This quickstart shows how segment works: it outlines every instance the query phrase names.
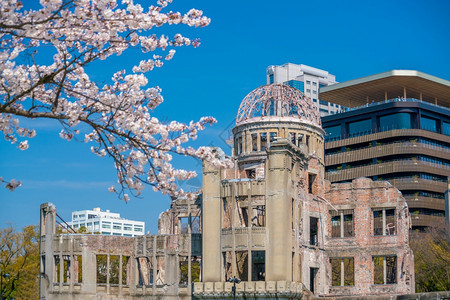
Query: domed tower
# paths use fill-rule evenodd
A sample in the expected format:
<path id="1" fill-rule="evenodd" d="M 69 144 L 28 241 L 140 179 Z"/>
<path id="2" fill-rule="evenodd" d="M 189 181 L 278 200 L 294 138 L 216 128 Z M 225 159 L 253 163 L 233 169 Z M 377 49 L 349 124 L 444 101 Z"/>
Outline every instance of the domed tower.
<path id="1" fill-rule="evenodd" d="M 233 130 L 234 140 L 233 156 L 237 159 L 239 169 L 246 170 L 248 177 L 258 177 L 257 172 L 253 173 L 252 164 L 266 160 L 267 151 L 272 143 L 280 139 L 285 139 L 300 149 L 300 151 L 307 156 L 316 156 L 322 169 L 324 161 L 324 132 L 321 126 L 320 115 L 311 99 L 298 90 L 289 86 L 281 84 L 272 84 L 259 87 L 248 94 L 241 103 L 236 118 L 236 125 Z"/>
<path id="2" fill-rule="evenodd" d="M 318 284 L 320 278 L 324 283 L 326 258 L 323 250 L 324 240 L 319 237 L 323 234 L 322 214 L 328 209 L 324 200 L 324 140 L 319 113 L 310 99 L 294 88 L 285 85 L 273 84 L 256 88 L 244 98 L 239 108 L 233 133 L 233 168 L 220 168 L 205 162 L 203 167 L 202 238 L 202 284 L 197 284 L 197 296 L 202 295 L 201 289 L 212 289 L 212 293 L 219 298 L 226 296 L 230 278 L 240 278 L 243 295 L 253 292 L 268 293 L 275 292 L 288 298 L 300 296 L 304 286 L 314 291 L 325 291 L 327 286 Z"/>

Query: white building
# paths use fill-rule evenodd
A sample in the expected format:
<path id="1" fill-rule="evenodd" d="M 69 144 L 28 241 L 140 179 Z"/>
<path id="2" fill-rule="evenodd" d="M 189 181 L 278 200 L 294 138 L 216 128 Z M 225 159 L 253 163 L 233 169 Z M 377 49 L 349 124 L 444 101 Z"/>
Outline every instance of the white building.
<path id="1" fill-rule="evenodd" d="M 300 65 L 289 63 L 278 66 L 269 66 L 266 70 L 267 84 L 278 83 L 282 83 L 298 89 L 303 92 L 306 96 L 310 97 L 319 110 L 321 116 L 324 116 L 344 111 L 344 107 L 333 103 L 320 100 L 319 95 L 319 88 L 325 86 L 337 83 L 335 79 L 335 76 L 326 71 L 305 65 L 301 64 Z"/>
<path id="2" fill-rule="evenodd" d="M 99 233 L 105 235 L 130 236 L 131 237 L 145 234 L 145 222 L 129 220 L 120 217 L 120 213 L 112 213 L 108 210 L 102 212 L 100 208 L 95 208 L 92 210 L 72 211 L 72 221 L 67 223 L 74 229 L 77 230 L 82 226 L 86 227 L 87 231 L 93 233 Z"/>

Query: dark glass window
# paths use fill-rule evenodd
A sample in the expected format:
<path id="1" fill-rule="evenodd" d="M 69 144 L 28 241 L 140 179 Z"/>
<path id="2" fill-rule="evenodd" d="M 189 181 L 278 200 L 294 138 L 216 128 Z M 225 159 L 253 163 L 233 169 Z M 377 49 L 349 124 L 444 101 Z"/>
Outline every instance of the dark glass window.
<path id="1" fill-rule="evenodd" d="M 326 140 L 336 140 L 340 138 L 341 136 L 341 126 L 339 125 L 335 126 L 333 126 L 331 127 L 325 128 L 326 136 Z"/>
<path id="2" fill-rule="evenodd" d="M 379 119 L 380 127 L 380 131 L 385 131 L 397 129 L 410 129 L 411 127 L 411 117 L 409 113 L 397 113 L 389 115 L 383 116 L 382 115 Z"/>
<path id="3" fill-rule="evenodd" d="M 450 135 L 450 123 L 447 122 L 443 122 L 443 124 L 442 133 L 446 135 Z"/>
<path id="4" fill-rule="evenodd" d="M 437 132 L 437 120 L 430 118 L 422 116 L 421 115 L 420 121 L 421 125 L 421 129 L 427 130 L 430 131 Z"/>
<path id="5" fill-rule="evenodd" d="M 292 87 L 297 89 L 303 92 L 304 92 L 304 83 L 303 81 L 292 80 L 284 82 L 284 84 L 285 84 Z"/>
<path id="6" fill-rule="evenodd" d="M 354 122 L 348 124 L 348 133 L 349 137 L 359 136 L 368 134 L 372 133 L 372 123 L 371 119 L 367 119 L 363 120 Z"/>

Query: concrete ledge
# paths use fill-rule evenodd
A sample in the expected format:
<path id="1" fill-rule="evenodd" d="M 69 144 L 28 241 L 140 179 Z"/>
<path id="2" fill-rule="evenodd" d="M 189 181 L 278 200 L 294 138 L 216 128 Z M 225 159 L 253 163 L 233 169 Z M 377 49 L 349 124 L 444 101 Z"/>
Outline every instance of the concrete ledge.
<path id="1" fill-rule="evenodd" d="M 274 281 L 267 281 L 266 284 L 266 290 L 269 292 L 275 292 L 276 290 L 276 282 Z"/>
<path id="2" fill-rule="evenodd" d="M 255 285 L 255 288 L 256 292 L 260 293 L 265 291 L 266 289 L 266 283 L 263 281 L 257 281 Z"/>
<path id="3" fill-rule="evenodd" d="M 220 293 L 224 292 L 224 283 L 222 282 L 215 282 L 214 285 L 214 291 Z"/>
<path id="4" fill-rule="evenodd" d="M 245 282 L 245 292 L 247 292 L 251 293 L 255 292 L 255 282 Z"/>
<path id="5" fill-rule="evenodd" d="M 194 293 L 202 293 L 203 291 L 203 282 L 194 282 Z"/>
<path id="6" fill-rule="evenodd" d="M 229 282 L 225 282 L 224 292 L 229 293 L 231 293 L 233 285 L 233 284 Z"/>
<path id="7" fill-rule="evenodd" d="M 214 282 L 207 282 L 205 283 L 204 284 L 204 291 L 208 293 L 210 293 L 214 292 Z"/>

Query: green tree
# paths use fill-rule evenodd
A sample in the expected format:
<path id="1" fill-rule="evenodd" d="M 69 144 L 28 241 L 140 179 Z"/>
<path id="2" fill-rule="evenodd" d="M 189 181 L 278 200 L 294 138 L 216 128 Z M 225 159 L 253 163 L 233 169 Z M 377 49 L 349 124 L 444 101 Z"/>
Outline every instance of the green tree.
<path id="1" fill-rule="evenodd" d="M 444 227 L 432 227 L 427 231 L 411 238 L 410 245 L 414 253 L 415 261 L 415 272 L 416 292 L 446 291 L 450 290 L 450 253 L 449 242 L 446 235 L 446 231 Z"/>
<path id="2" fill-rule="evenodd" d="M 3 272 L 9 274 L 10 278 L 4 278 L 3 283 L 3 294 L 5 299 L 39 299 L 39 247 L 38 245 L 39 233 L 36 225 L 30 225 L 23 228 L 22 232 L 17 232 L 11 227 L 0 230 L 0 267 Z"/>

